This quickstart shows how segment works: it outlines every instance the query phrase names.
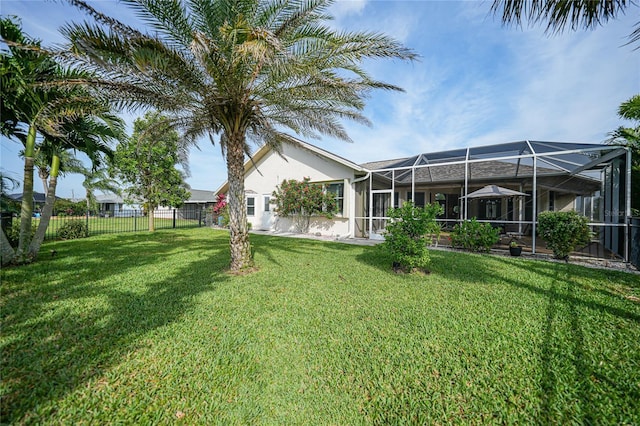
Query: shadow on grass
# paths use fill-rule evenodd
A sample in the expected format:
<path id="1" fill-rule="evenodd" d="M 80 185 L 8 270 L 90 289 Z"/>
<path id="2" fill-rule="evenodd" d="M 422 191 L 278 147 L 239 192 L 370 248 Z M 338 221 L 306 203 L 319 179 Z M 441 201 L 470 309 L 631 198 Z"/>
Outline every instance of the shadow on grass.
<path id="1" fill-rule="evenodd" d="M 38 417 L 54 415 L 55 402 L 104 372 L 141 345 L 140 336 L 179 320 L 188 311 L 196 296 L 202 293 L 215 291 L 229 277 L 222 272 L 228 263 L 228 239 L 202 234 L 201 238 L 173 232 L 150 235 L 124 235 L 101 240 L 50 244 L 59 252 L 57 257 L 3 273 L 2 296 L 2 379 L 1 416 L 3 423 L 38 422 Z M 138 270 L 152 270 L 149 266 L 168 267 L 169 271 L 158 274 L 163 278 L 154 281 L 153 276 L 140 276 Z M 119 278 L 100 285 L 96 283 L 117 274 Z M 127 282 L 127 274 L 136 277 Z M 36 282 L 44 276 L 45 282 Z M 50 412 L 42 412 L 44 406 Z M 82 265 L 73 270 L 75 264 Z"/>
<path id="2" fill-rule="evenodd" d="M 540 382 L 541 423 L 546 424 L 578 422 L 582 424 L 592 424 L 602 422 L 627 423 L 633 416 L 633 401 L 640 401 L 640 391 L 627 376 L 629 372 L 622 368 L 607 369 L 602 365 L 613 362 L 608 351 L 620 352 L 613 357 L 625 357 L 622 347 L 606 347 L 616 342 L 604 342 L 610 337 L 606 327 L 611 327 L 606 318 L 615 317 L 616 326 L 637 328 L 640 323 L 640 310 L 636 303 L 623 299 L 620 295 L 601 288 L 608 277 L 632 288 L 638 288 L 637 276 L 615 271 L 600 271 L 578 266 L 552 262 L 529 261 L 524 262 L 496 256 L 495 261 L 515 271 L 507 275 L 489 277 L 521 290 L 529 292 L 546 300 L 546 308 L 540 350 L 541 377 Z M 603 404 L 602 399 L 604 395 L 613 396 L 621 409 L 617 417 L 602 418 Z M 585 281 L 598 280 L 598 285 L 588 286 Z M 625 346 L 638 344 L 634 342 L 617 342 Z M 602 337 L 597 343 L 593 341 L 598 334 Z M 631 355 L 637 357 L 637 351 L 630 350 Z M 586 338 L 587 331 L 592 334 L 591 339 Z M 538 279 L 531 279 L 533 273 Z M 626 322 L 628 326 L 620 326 Z"/>
<path id="3" fill-rule="evenodd" d="M 541 424 L 593 423 L 635 424 L 640 418 L 639 406 L 640 390 L 637 386 L 640 376 L 635 368 L 640 361 L 640 355 L 637 335 L 640 325 L 640 304 L 624 297 L 623 292 L 637 292 L 640 286 L 637 275 L 616 271 L 604 271 L 568 264 L 457 252 L 430 250 L 431 264 L 431 275 L 426 279 L 455 285 L 492 286 L 498 294 L 507 295 L 520 303 L 530 301 L 531 311 L 523 315 L 531 315 L 531 330 L 537 330 L 531 336 L 538 358 L 538 372 L 526 378 L 537 390 L 537 416 Z M 391 275 L 391 259 L 383 252 L 374 248 L 361 253 L 357 260 Z"/>

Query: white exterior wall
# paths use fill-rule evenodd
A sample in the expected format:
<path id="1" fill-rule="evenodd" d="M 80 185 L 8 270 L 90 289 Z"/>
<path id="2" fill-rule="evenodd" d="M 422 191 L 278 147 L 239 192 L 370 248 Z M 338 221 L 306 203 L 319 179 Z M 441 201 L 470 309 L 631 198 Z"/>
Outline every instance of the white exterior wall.
<path id="1" fill-rule="evenodd" d="M 271 151 L 257 162 L 257 170 L 254 166 L 245 174 L 245 198 L 255 197 L 255 211 L 253 216 L 247 216 L 247 220 L 252 224 L 252 229 L 269 230 L 277 232 L 295 232 L 294 222 L 289 218 L 279 218 L 273 210 L 275 206 L 271 203 L 269 212 L 265 211 L 264 197 L 269 196 L 283 180 L 293 179 L 300 180 L 308 176 L 312 182 L 342 182 L 344 186 L 344 198 L 343 215 L 330 220 L 321 217 L 312 219 L 309 232 L 330 236 L 343 237 L 351 235 L 353 218 L 354 194 L 350 183 L 354 178 L 354 170 L 342 164 L 303 148 L 283 144 L 283 155 L 286 160 L 276 153 Z"/>

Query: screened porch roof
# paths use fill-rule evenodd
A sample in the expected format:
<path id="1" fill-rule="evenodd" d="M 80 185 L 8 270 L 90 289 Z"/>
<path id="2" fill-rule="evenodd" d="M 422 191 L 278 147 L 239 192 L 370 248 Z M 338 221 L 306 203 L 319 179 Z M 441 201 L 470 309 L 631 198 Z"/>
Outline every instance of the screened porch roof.
<path id="1" fill-rule="evenodd" d="M 412 179 L 418 183 L 431 183 L 461 181 L 465 179 L 465 165 L 468 161 L 468 180 L 476 180 L 520 178 L 533 176 L 535 164 L 536 174 L 540 176 L 574 175 L 588 179 L 600 179 L 593 173 L 598 171 L 613 159 L 624 154 L 626 149 L 618 145 L 531 141 L 520 141 L 507 143 L 420 154 L 410 157 L 398 159 L 365 163 L 363 167 L 374 172 L 379 176 L 389 179 L 393 176 L 396 183 L 411 183 Z"/>

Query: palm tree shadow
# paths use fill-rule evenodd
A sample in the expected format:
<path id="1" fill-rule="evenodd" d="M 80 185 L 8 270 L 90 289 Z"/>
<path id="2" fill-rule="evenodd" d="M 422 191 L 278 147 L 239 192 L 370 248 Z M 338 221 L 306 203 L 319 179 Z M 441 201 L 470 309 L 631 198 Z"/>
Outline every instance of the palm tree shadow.
<path id="1" fill-rule="evenodd" d="M 140 344 L 140 336 L 179 321 L 188 310 L 196 297 L 204 292 L 216 292 L 221 284 L 230 278 L 222 272 L 228 262 L 228 258 L 211 249 L 193 261 L 185 262 L 164 279 L 144 285 L 144 291 L 135 291 L 124 285 L 94 288 L 88 280 L 73 284 L 72 277 L 53 285 L 32 285 L 28 290 L 17 293 L 5 304 L 3 311 L 3 333 L 10 338 L 3 348 L 2 374 L 5 390 L 2 396 L 1 415 L 4 422 L 19 423 L 33 415 L 40 407 L 54 407 L 51 402 L 59 400 L 120 362 L 123 356 L 136 350 Z M 88 310 L 73 308 L 86 299 L 104 299 Z M 108 254 L 101 261 L 116 263 L 120 261 L 120 255 L 110 258 Z M 26 310 L 19 305 L 29 305 L 33 300 L 35 309 Z M 58 307 L 53 311 L 45 306 L 52 302 Z M 66 285 L 72 287 L 68 294 L 63 293 Z M 165 250 L 158 248 L 157 256 L 161 256 Z M 140 288 L 139 283 L 133 287 Z"/>

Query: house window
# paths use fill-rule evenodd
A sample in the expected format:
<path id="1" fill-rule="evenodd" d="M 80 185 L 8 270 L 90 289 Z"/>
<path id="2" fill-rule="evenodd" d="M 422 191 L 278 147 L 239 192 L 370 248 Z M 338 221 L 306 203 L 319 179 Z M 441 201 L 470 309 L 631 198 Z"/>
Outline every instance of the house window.
<path id="1" fill-rule="evenodd" d="M 254 216 L 255 214 L 255 198 L 253 197 L 247 197 L 247 216 Z"/>
<path id="2" fill-rule="evenodd" d="M 343 214 L 344 200 L 344 183 L 331 183 L 325 185 L 325 191 L 334 195 L 336 202 L 338 214 Z"/>
<path id="3" fill-rule="evenodd" d="M 270 210 L 270 197 L 269 195 L 265 195 L 264 198 L 264 212 L 269 212 Z"/>
<path id="4" fill-rule="evenodd" d="M 423 192 L 415 192 L 415 196 L 414 205 L 417 207 L 424 207 L 425 205 L 425 193 Z M 407 198 L 408 202 L 413 200 L 411 191 L 407 191 Z"/>
<path id="5" fill-rule="evenodd" d="M 399 192 L 394 192 L 394 200 L 393 204 L 394 208 L 399 208 L 400 204 L 399 199 Z"/>
<path id="6" fill-rule="evenodd" d="M 549 191 L 549 206 L 548 210 L 550 211 L 554 211 L 555 209 L 555 192 L 553 191 Z"/>

